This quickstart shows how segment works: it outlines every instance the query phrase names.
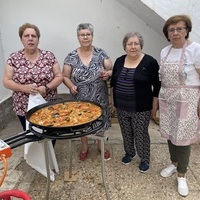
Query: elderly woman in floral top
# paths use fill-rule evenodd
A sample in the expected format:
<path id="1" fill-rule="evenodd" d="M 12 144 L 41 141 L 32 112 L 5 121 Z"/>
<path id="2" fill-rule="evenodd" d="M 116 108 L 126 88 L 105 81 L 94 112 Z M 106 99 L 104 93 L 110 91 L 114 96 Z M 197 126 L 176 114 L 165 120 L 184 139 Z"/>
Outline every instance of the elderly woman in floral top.
<path id="1" fill-rule="evenodd" d="M 23 49 L 13 53 L 10 55 L 6 63 L 5 70 L 3 78 L 3 83 L 5 87 L 13 91 L 12 98 L 13 96 L 13 109 L 16 114 L 19 118 L 24 130 L 26 129 L 26 122 L 25 115 L 27 111 L 28 102 L 29 98 L 29 94 L 35 94 L 39 93 L 43 96 L 46 101 L 52 101 L 57 99 L 57 89 L 58 85 L 62 83 L 63 79 L 59 64 L 53 53 L 49 51 L 42 50 L 38 48 L 40 33 L 38 27 L 32 24 L 27 23 L 22 25 L 19 29 L 19 35 L 22 43 L 24 47 Z"/>

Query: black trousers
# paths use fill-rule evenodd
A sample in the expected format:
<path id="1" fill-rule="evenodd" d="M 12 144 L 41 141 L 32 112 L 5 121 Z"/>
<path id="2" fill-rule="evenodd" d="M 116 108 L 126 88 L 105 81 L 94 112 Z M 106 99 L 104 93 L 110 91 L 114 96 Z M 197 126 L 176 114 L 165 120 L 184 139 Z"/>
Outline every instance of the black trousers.
<path id="1" fill-rule="evenodd" d="M 189 159 L 191 151 L 191 145 L 185 146 L 177 146 L 173 144 L 172 144 L 170 140 L 168 140 L 168 144 L 170 155 L 170 157 L 171 161 L 178 164 L 177 169 L 178 172 L 181 173 L 185 174 L 187 172 L 187 168 L 189 163 Z"/>
<path id="2" fill-rule="evenodd" d="M 150 111 L 140 112 L 129 112 L 117 109 L 118 118 L 121 131 L 123 139 L 125 153 L 130 155 L 133 156 L 137 153 L 141 160 L 141 162 L 144 162 L 148 164 L 150 163 L 150 138 L 149 134 L 148 129 L 150 118 Z"/>

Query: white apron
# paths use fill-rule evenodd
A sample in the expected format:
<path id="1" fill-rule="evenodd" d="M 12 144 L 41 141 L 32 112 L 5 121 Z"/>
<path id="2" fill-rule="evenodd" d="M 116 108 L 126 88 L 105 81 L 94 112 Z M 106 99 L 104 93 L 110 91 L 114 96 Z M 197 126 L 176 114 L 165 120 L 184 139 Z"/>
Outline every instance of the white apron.
<path id="1" fill-rule="evenodd" d="M 181 57 L 179 62 L 168 62 L 167 58 L 171 50 L 171 48 L 167 55 L 161 62 L 160 73 L 161 83 L 162 83 L 160 92 L 159 97 L 160 125 L 160 130 L 161 136 L 169 140 L 175 145 L 180 146 L 184 146 L 189 145 L 197 141 L 200 137 L 200 121 L 197 114 L 197 110 L 199 101 L 200 93 L 200 86 L 189 86 L 185 85 L 186 76 L 184 72 L 184 67 L 185 51 L 186 45 L 182 49 Z"/>

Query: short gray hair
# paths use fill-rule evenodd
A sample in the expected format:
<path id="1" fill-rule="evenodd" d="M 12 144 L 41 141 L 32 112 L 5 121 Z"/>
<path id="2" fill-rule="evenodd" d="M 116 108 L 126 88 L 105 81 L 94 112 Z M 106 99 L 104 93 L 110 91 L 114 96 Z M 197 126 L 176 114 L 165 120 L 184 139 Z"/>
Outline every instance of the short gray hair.
<path id="1" fill-rule="evenodd" d="M 88 23 L 82 23 L 78 25 L 77 30 L 77 35 L 79 35 L 80 30 L 87 29 L 89 29 L 92 35 L 93 35 L 94 31 L 94 28 L 92 24 Z"/>
<path id="2" fill-rule="evenodd" d="M 138 32 L 130 32 L 126 34 L 123 39 L 123 45 L 124 51 L 126 46 L 128 39 L 129 41 L 129 38 L 133 37 L 137 37 L 139 41 L 141 48 L 142 49 L 143 49 L 144 43 L 143 36 Z"/>

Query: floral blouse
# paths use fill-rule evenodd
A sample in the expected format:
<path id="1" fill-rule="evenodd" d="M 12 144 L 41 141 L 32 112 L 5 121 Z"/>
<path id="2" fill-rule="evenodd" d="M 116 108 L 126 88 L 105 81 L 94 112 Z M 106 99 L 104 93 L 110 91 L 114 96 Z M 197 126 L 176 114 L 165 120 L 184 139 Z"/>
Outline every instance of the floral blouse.
<path id="1" fill-rule="evenodd" d="M 27 59 L 25 57 L 24 50 L 22 50 L 12 53 L 9 57 L 7 61 L 7 64 L 13 68 L 13 81 L 20 84 L 31 84 L 35 83 L 38 87 L 39 86 L 45 85 L 52 81 L 53 77 L 54 79 L 53 67 L 57 62 L 57 60 L 52 52 L 47 51 L 39 49 L 39 56 L 36 62 L 32 63 Z M 13 99 L 13 109 L 16 114 L 22 116 L 24 116 L 27 110 L 29 95 L 28 93 L 24 93 L 20 91 L 14 91 L 12 95 Z M 56 100 L 57 96 L 57 91 L 56 89 L 48 92 L 46 96 L 44 97 L 46 101 L 51 101 Z"/>

